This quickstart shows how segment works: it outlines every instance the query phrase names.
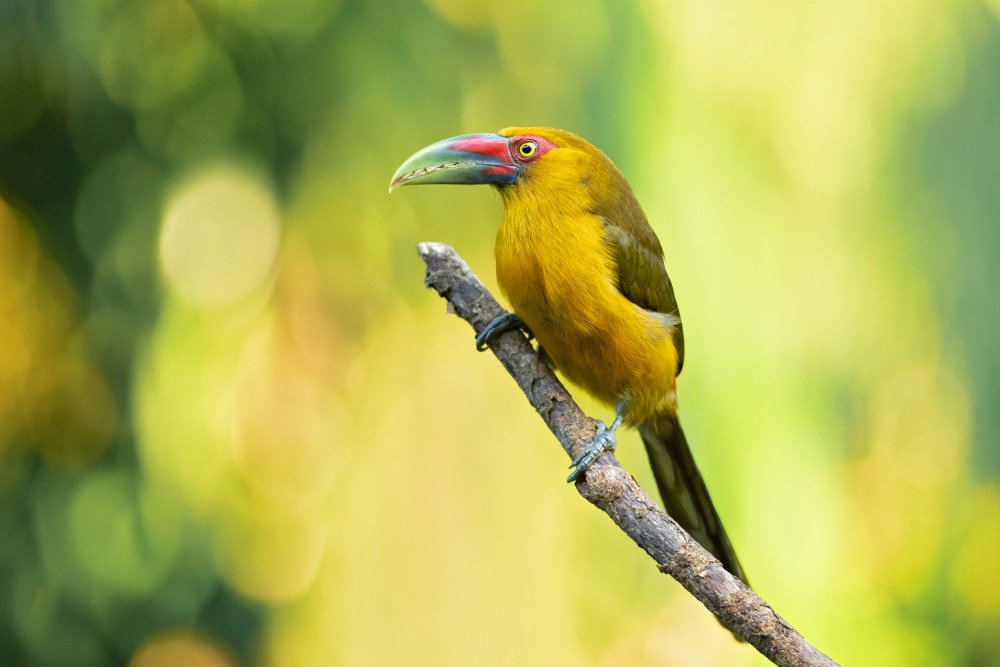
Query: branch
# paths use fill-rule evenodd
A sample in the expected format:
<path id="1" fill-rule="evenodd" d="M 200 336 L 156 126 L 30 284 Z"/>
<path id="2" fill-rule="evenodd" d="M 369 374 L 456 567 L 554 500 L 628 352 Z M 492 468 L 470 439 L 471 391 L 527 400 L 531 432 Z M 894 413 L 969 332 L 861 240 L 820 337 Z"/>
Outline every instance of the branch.
<path id="1" fill-rule="evenodd" d="M 647 495 L 611 454 L 605 454 L 576 483 L 577 490 L 584 498 L 608 514 L 612 521 L 653 558 L 661 572 L 669 574 L 716 616 L 724 626 L 747 641 L 772 662 L 783 667 L 836 667 L 836 663 L 808 643 L 799 633 L 748 587 L 725 570 L 718 561 L 692 538 Z M 584 415 L 561 383 L 520 331 L 510 331 L 501 336 L 491 348 L 569 455 L 573 457 L 594 440 L 598 423 Z M 485 288 L 467 265 L 450 246 L 440 243 L 418 244 L 418 252 L 427 265 L 426 286 L 434 288 L 449 304 L 449 310 L 470 323 L 478 335 L 494 317 L 506 312 Z"/>

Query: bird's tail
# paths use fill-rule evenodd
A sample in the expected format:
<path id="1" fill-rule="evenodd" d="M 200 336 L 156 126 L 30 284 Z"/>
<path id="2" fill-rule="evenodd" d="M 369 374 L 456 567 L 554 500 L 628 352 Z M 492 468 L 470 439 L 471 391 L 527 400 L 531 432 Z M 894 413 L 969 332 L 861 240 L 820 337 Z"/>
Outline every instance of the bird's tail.
<path id="1" fill-rule="evenodd" d="M 665 509 L 691 536 L 718 559 L 726 570 L 749 585 L 747 578 L 713 504 L 703 479 L 695 463 L 676 414 L 663 414 L 649 420 L 638 427 L 647 452 Z"/>

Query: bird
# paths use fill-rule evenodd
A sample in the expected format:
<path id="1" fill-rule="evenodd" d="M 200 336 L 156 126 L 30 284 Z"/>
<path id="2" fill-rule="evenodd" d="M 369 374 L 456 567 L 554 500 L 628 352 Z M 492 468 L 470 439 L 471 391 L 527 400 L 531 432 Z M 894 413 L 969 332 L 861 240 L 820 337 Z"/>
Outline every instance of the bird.
<path id="1" fill-rule="evenodd" d="M 504 332 L 519 328 L 535 339 L 546 360 L 573 384 L 616 411 L 610 427 L 600 422 L 595 440 L 571 464 L 570 482 L 574 481 L 605 452 L 615 451 L 617 430 L 623 425 L 639 429 L 666 512 L 717 559 L 730 573 L 750 585 L 697 466 L 679 421 L 676 380 L 684 364 L 684 339 L 679 307 L 665 266 L 663 248 L 626 178 L 603 152 L 579 136 L 564 130 L 541 127 L 525 127 L 452 137 L 432 144 L 409 157 L 391 177 L 390 192 L 403 185 L 432 184 L 489 184 L 499 192 L 505 211 L 495 241 L 496 280 L 512 311 L 494 319 L 476 338 L 476 347 L 482 352 Z"/>

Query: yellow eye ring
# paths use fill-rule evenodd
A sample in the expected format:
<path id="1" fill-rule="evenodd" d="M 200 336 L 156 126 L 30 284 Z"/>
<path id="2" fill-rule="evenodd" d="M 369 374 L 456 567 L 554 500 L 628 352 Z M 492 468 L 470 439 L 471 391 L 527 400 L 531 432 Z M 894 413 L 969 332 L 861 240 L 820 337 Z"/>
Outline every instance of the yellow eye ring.
<path id="1" fill-rule="evenodd" d="M 520 156 L 525 158 L 533 156 L 537 152 L 538 148 L 537 144 L 531 141 L 527 141 L 519 145 L 518 150 Z"/>

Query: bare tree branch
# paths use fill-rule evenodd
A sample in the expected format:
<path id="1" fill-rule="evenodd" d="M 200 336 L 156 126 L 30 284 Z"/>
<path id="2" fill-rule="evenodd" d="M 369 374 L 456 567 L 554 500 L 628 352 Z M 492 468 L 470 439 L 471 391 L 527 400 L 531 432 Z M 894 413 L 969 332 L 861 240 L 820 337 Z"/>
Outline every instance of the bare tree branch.
<path id="1" fill-rule="evenodd" d="M 785 667 L 837 666 L 835 662 L 816 649 L 754 592 L 725 570 L 715 558 L 693 539 L 651 499 L 611 454 L 605 454 L 576 482 L 576 488 L 583 497 L 604 511 L 630 538 L 653 558 L 661 572 L 669 574 L 716 616 L 726 628 L 743 638 L 775 664 Z M 520 331 L 504 333 L 491 348 L 569 455 L 573 457 L 593 441 L 598 423 L 584 415 L 562 384 L 542 360 Z M 496 317 L 506 312 L 485 288 L 467 265 L 450 246 L 440 243 L 421 243 L 417 250 L 427 265 L 426 286 L 434 288 L 449 304 L 449 310 L 469 322 L 478 334 Z"/>

